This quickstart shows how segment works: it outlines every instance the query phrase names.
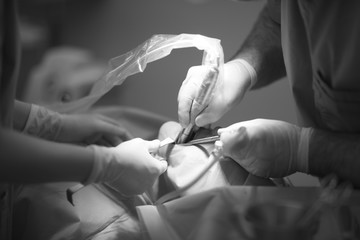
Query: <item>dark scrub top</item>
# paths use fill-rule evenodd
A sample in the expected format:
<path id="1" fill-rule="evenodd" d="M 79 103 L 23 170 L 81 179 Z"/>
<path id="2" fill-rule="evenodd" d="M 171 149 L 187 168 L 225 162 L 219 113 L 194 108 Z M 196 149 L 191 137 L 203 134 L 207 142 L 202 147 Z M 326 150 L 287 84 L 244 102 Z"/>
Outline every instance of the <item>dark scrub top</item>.
<path id="1" fill-rule="evenodd" d="M 20 52 L 17 30 L 17 24 L 15 11 L 16 7 L 16 0 L 0 0 L 0 45 L 1 49 L 0 60 L 0 128 L 12 128 L 12 114 L 15 96 L 16 84 L 17 82 Z M 0 239 L 3 240 L 11 239 L 12 194 L 12 185 L 10 184 L 0 182 Z"/>
<path id="2" fill-rule="evenodd" d="M 281 27 L 283 52 L 288 76 L 293 92 L 300 125 L 320 128 L 328 130 L 347 132 L 360 132 L 360 28 L 358 24 L 360 20 L 360 0 L 348 0 L 344 1 L 332 0 L 283 0 L 281 4 Z"/>

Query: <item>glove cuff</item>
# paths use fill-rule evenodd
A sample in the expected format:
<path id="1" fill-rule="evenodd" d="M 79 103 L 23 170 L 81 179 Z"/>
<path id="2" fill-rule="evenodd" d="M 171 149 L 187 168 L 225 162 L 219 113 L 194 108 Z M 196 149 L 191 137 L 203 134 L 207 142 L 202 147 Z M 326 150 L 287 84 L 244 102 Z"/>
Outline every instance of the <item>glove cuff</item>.
<path id="1" fill-rule="evenodd" d="M 301 130 L 299 143 L 298 147 L 297 160 L 297 169 L 299 172 L 308 173 L 309 173 L 309 161 L 308 157 L 309 153 L 309 144 L 310 140 L 313 130 L 312 128 L 302 128 Z"/>
<path id="2" fill-rule="evenodd" d="M 121 171 L 116 171 L 112 170 L 116 167 L 116 156 L 112 152 L 112 148 L 105 147 L 96 145 L 90 145 L 86 147 L 91 149 L 93 153 L 93 164 L 92 169 L 87 179 L 83 183 L 83 185 L 87 185 L 93 183 L 102 183 L 113 184 L 120 175 L 121 177 Z"/>
<path id="3" fill-rule="evenodd" d="M 246 60 L 242 59 L 236 59 L 231 62 L 235 62 L 239 63 L 248 71 L 250 78 L 251 83 L 250 88 L 254 86 L 256 84 L 257 80 L 257 74 L 255 70 Z"/>
<path id="4" fill-rule="evenodd" d="M 93 164 L 92 169 L 88 177 L 83 183 L 84 186 L 88 185 L 92 183 L 99 183 L 103 177 L 102 175 L 104 171 L 104 164 L 102 160 L 102 152 L 101 147 L 94 145 L 90 145 L 86 147 L 91 150 L 93 153 Z"/>
<path id="5" fill-rule="evenodd" d="M 37 105 L 32 104 L 28 119 L 24 128 L 23 133 L 49 140 L 56 140 L 58 136 L 61 129 L 61 115 L 58 113 Z"/>

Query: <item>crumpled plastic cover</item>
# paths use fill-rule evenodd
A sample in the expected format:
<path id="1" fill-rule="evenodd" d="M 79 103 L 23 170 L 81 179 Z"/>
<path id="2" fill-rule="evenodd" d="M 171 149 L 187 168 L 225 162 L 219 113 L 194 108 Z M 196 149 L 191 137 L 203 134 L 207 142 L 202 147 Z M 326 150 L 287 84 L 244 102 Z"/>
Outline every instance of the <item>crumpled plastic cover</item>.
<path id="1" fill-rule="evenodd" d="M 154 35 L 149 39 L 141 44 L 133 50 L 114 58 L 109 61 L 109 69 L 106 75 L 102 78 L 95 82 L 88 96 L 84 97 L 72 102 L 53 105 L 50 108 L 56 111 L 65 113 L 77 112 L 88 108 L 115 86 L 123 83 L 128 76 L 144 71 L 148 63 L 158 60 L 170 54 L 172 50 L 181 48 L 194 47 L 204 51 L 202 62 L 202 64 L 209 64 L 221 67 L 224 61 L 223 51 L 219 39 L 211 38 L 197 34 L 182 34 L 176 35 L 161 34 L 157 35 Z M 221 74 L 218 78 L 222 78 Z"/>

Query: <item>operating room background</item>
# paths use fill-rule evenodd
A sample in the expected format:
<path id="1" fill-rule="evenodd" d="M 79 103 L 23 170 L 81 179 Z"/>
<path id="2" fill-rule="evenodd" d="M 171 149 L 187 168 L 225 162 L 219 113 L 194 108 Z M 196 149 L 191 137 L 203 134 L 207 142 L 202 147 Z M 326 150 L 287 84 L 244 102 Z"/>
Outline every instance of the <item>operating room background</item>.
<path id="1" fill-rule="evenodd" d="M 78 47 L 91 50 L 97 57 L 106 61 L 131 50 L 155 34 L 175 34 L 186 33 L 199 34 L 220 39 L 224 52 L 225 60 L 232 56 L 247 36 L 265 1 L 243 2 L 236 2 L 223 0 L 213 1 L 207 4 L 192 4 L 184 0 L 65 0 L 32 0 L 31 8 L 22 10 L 27 20 L 37 23 L 45 39 L 41 44 L 30 47 L 24 50 L 23 75 L 36 63 L 47 48 L 61 45 Z M 175 49 L 169 56 L 148 65 L 144 72 L 131 76 L 121 85 L 114 88 L 95 105 L 115 105 L 136 107 L 166 116 L 177 120 L 177 93 L 189 67 L 201 64 L 202 52 L 195 48 Z M 270 118 L 296 123 L 296 119 L 290 90 L 286 79 L 282 79 L 269 87 L 249 93 L 240 105 L 227 114 L 224 118 L 214 125 L 225 126 L 237 122 L 257 118 Z M 302 174 L 296 174 L 290 177 L 296 185 L 313 185 L 315 180 Z M 22 76 L 22 81 L 26 81 L 26 77 Z M 19 88 L 20 96 L 23 90 Z M 22 0 L 20 5 L 26 1 Z"/>

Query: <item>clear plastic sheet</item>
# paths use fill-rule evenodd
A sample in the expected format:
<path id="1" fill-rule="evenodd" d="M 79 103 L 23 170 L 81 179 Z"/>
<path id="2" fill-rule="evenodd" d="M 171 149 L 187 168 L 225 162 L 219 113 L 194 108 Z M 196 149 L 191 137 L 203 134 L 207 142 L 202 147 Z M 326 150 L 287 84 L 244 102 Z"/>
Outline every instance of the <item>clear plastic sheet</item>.
<path id="1" fill-rule="evenodd" d="M 64 112 L 68 113 L 82 111 L 88 108 L 115 86 L 123 83 L 127 77 L 144 71 L 148 63 L 158 60 L 169 55 L 173 49 L 185 48 L 190 47 L 194 47 L 204 51 L 202 62 L 203 65 L 215 65 L 221 69 L 224 61 L 223 51 L 219 39 L 211 38 L 201 35 L 195 34 L 161 35 L 155 35 L 131 51 L 114 58 L 109 61 L 109 71 L 104 77 L 95 82 L 89 95 L 85 97 L 72 102 L 60 104 L 52 105 L 51 108 L 59 112 Z M 220 70 L 219 78 L 223 77 Z"/>

